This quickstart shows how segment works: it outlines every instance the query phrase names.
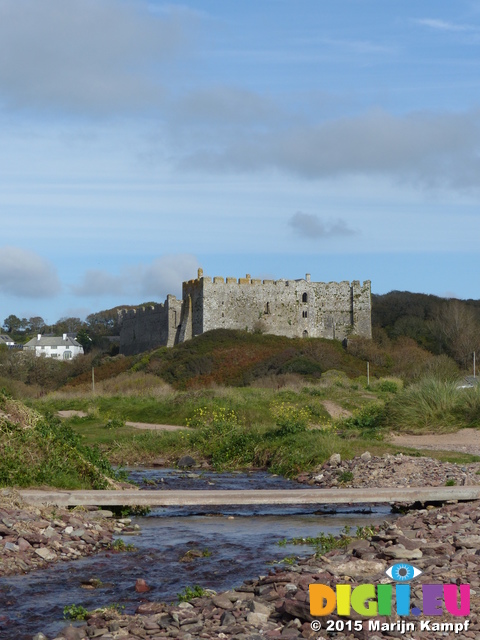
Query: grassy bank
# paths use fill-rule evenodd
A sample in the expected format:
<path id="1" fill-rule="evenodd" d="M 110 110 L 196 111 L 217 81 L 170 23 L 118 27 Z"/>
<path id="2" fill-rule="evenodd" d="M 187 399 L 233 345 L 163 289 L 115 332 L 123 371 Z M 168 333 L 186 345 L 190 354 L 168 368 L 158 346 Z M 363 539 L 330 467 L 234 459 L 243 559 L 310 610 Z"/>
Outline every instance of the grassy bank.
<path id="1" fill-rule="evenodd" d="M 456 382 L 441 381 L 434 378 L 426 378 L 415 384 L 408 387 L 400 394 L 388 402 L 384 425 L 396 431 L 415 434 L 451 432 L 467 427 L 480 427 L 480 387 L 460 389 Z"/>
<path id="2" fill-rule="evenodd" d="M 19 402 L 0 393 L 0 486 L 29 487 L 46 486 L 70 489 L 102 489 L 116 486 L 113 480 L 116 475 L 109 462 L 98 448 L 84 445 L 78 433 L 52 416 L 43 416 Z"/>
<path id="3" fill-rule="evenodd" d="M 113 464 L 146 463 L 161 458 L 168 464 L 175 463 L 184 453 L 206 461 L 218 469 L 234 469 L 260 467 L 289 476 L 315 468 L 333 453 L 340 453 L 343 458 L 350 458 L 367 450 L 374 454 L 415 451 L 389 445 L 387 436 L 390 430 L 423 432 L 439 421 L 439 415 L 450 429 L 466 426 L 465 407 L 471 407 L 468 416 L 473 416 L 477 392 L 472 390 L 457 390 L 450 392 L 451 404 L 439 404 L 443 387 L 438 387 L 427 381 L 403 389 L 401 381 L 393 379 L 380 379 L 367 389 L 364 378 L 352 380 L 337 372 L 330 372 L 317 383 L 308 385 L 294 377 L 281 389 L 251 387 L 177 391 L 164 386 L 137 394 L 112 395 L 104 391 L 100 394 L 57 393 L 36 402 L 35 406 L 43 411 L 55 412 L 61 409 L 76 409 L 87 413 L 86 417 L 73 417 L 63 423 L 80 435 L 84 444 L 99 445 Z M 140 431 L 124 425 L 126 421 L 190 425 L 191 431 L 171 432 Z M 426 409 L 422 408 L 418 417 L 413 410 L 422 392 L 437 409 L 431 411 L 431 419 L 425 421 Z M 458 462 L 469 462 L 474 457 L 452 453 L 427 454 Z M 138 372 L 130 375 L 140 384 L 142 374 Z M 438 401 L 434 402 L 435 390 L 439 391 Z M 457 421 L 446 417 L 458 416 Z"/>

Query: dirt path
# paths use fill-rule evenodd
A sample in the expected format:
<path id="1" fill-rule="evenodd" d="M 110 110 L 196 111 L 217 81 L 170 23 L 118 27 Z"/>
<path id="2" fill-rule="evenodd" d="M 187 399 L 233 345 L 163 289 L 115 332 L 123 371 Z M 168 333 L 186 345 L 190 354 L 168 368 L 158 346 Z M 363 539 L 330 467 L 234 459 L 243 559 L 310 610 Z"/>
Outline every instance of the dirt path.
<path id="1" fill-rule="evenodd" d="M 134 422 L 127 421 L 125 424 L 132 427 L 139 429 L 161 430 L 166 431 L 188 430 L 188 428 L 184 426 L 175 425 L 155 424 L 148 423 Z"/>
<path id="2" fill-rule="evenodd" d="M 343 408 L 338 404 L 332 401 L 328 400 L 324 400 L 322 403 L 324 407 L 333 419 L 349 417 L 353 414 L 351 412 Z"/>
<path id="3" fill-rule="evenodd" d="M 127 421 L 126 420 L 125 425 L 139 429 L 154 430 L 169 431 L 186 430 L 187 427 L 176 425 L 157 424 Z M 81 417 L 86 417 L 88 414 L 82 411 L 74 410 L 62 410 L 57 412 L 59 417 L 64 418 L 69 418 L 74 416 Z"/>
<path id="4" fill-rule="evenodd" d="M 480 430 L 470 428 L 466 428 L 453 433 L 424 435 L 392 434 L 390 440 L 394 445 L 430 450 L 448 450 L 461 452 L 480 456 Z"/>

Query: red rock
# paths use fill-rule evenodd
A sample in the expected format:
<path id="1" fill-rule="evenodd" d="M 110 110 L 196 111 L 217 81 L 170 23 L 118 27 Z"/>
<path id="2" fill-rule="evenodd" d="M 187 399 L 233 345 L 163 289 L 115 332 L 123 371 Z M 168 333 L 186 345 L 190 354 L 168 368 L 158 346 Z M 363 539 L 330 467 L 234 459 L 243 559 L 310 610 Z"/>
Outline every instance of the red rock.
<path id="1" fill-rule="evenodd" d="M 151 588 L 149 587 L 144 579 L 138 579 L 136 580 L 135 589 L 138 593 L 142 593 L 150 591 Z"/>

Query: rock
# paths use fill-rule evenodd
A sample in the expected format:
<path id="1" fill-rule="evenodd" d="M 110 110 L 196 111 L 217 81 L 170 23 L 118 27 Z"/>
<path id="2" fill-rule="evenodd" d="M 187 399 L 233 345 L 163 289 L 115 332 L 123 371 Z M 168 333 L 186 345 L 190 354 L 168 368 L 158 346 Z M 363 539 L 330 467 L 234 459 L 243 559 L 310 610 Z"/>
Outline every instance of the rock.
<path id="1" fill-rule="evenodd" d="M 341 455 L 337 453 L 335 453 L 331 455 L 329 459 L 329 463 L 332 465 L 337 465 L 341 463 Z"/>
<path id="2" fill-rule="evenodd" d="M 31 549 L 32 548 L 30 543 L 23 538 L 18 538 L 17 543 L 18 546 L 20 551 L 23 552 Z"/>
<path id="3" fill-rule="evenodd" d="M 459 547 L 462 547 L 480 549 L 480 535 L 468 535 L 464 536 L 455 536 L 454 540 L 454 544 Z"/>
<path id="4" fill-rule="evenodd" d="M 365 451 L 360 457 L 360 459 L 364 461 L 368 461 L 371 460 L 372 456 L 370 452 L 369 451 Z"/>
<path id="5" fill-rule="evenodd" d="M 53 551 L 50 549 L 46 547 L 42 547 L 34 550 L 37 555 L 48 562 L 50 562 L 56 559 L 57 558 L 57 554 Z"/>
<path id="6" fill-rule="evenodd" d="M 177 465 L 180 468 L 190 468 L 196 465 L 196 462 L 194 458 L 188 455 L 185 455 L 178 460 Z"/>
<path id="7" fill-rule="evenodd" d="M 247 614 L 247 618 L 246 618 L 248 623 L 253 625 L 256 626 L 265 624 L 268 620 L 268 616 L 266 614 L 254 612 L 251 612 Z"/>
<path id="8" fill-rule="evenodd" d="M 218 595 L 213 596 L 212 601 L 215 606 L 224 610 L 232 610 L 234 607 L 232 603 L 228 597 L 224 594 L 218 594 Z"/>
<path id="9" fill-rule="evenodd" d="M 395 559 L 417 559 L 422 558 L 423 554 L 420 549 L 406 549 L 400 546 L 392 545 L 392 546 L 383 548 L 383 552 L 384 554 Z"/>
<path id="10" fill-rule="evenodd" d="M 70 625 L 61 630 L 59 635 L 68 640 L 83 640 L 86 636 L 86 631 L 82 628 L 74 627 Z"/>
<path id="11" fill-rule="evenodd" d="M 336 576 L 348 576 L 358 578 L 363 578 L 363 577 L 376 575 L 384 572 L 385 568 L 385 563 L 377 560 L 373 561 L 358 559 L 342 563 L 330 564 L 327 569 Z"/>
<path id="12" fill-rule="evenodd" d="M 147 592 L 150 591 L 151 587 L 149 587 L 144 579 L 138 578 L 136 581 L 135 588 L 136 592 L 141 593 Z"/>
<path id="13" fill-rule="evenodd" d="M 222 615 L 221 614 L 220 622 L 221 626 L 227 626 L 232 625 L 236 623 L 236 619 L 233 614 L 229 611 L 224 611 Z"/>
<path id="14" fill-rule="evenodd" d="M 249 602 L 247 606 L 249 610 L 256 613 L 260 613 L 269 617 L 272 611 L 271 607 L 270 607 L 263 603 L 258 601 L 259 600 L 253 600 Z"/>

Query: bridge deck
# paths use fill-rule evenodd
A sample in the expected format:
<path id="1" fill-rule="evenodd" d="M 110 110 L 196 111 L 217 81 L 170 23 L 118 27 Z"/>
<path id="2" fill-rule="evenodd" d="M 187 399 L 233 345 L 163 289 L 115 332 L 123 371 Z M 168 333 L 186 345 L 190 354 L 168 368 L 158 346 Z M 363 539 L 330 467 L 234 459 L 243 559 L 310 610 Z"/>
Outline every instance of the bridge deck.
<path id="1" fill-rule="evenodd" d="M 46 504 L 64 506 L 92 505 L 99 506 L 137 505 L 142 506 L 195 506 L 248 505 L 342 504 L 405 503 L 457 500 L 464 501 L 480 499 L 480 486 L 443 486 L 437 487 L 382 488 L 362 489 L 303 489 L 281 490 L 100 490 L 83 491 L 47 490 L 20 490 L 19 493 L 27 504 Z"/>

